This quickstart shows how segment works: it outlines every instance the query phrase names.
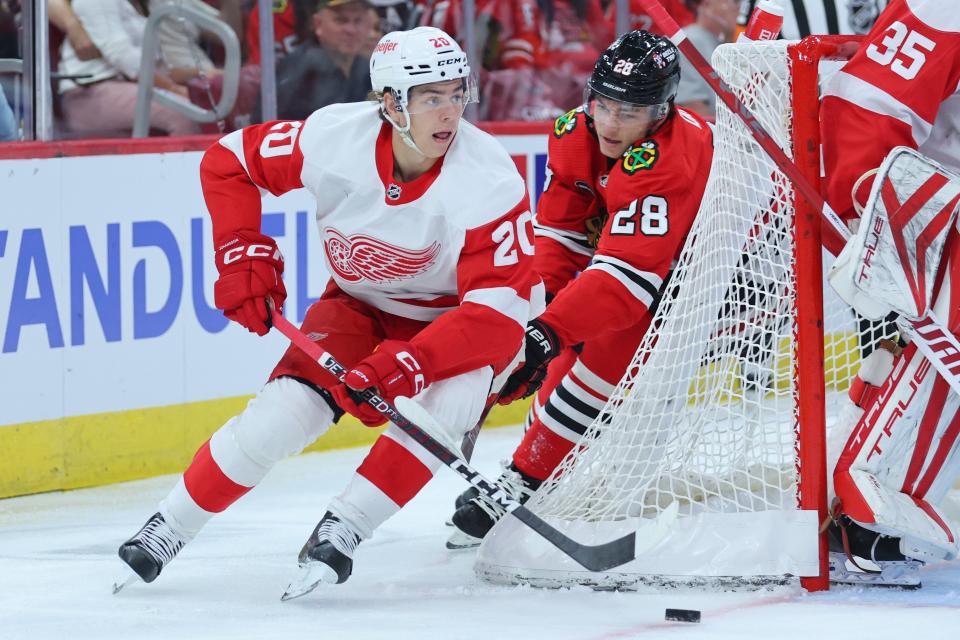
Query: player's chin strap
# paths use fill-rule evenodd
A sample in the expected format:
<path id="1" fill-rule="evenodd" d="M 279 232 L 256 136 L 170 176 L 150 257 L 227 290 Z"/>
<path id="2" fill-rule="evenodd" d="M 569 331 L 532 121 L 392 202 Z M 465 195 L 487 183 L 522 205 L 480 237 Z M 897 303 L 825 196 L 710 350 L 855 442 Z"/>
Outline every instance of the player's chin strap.
<path id="1" fill-rule="evenodd" d="M 405 124 L 401 126 L 387 113 L 387 109 L 381 99 L 380 106 L 381 112 L 384 117 L 399 134 L 403 142 L 412 149 L 422 156 L 426 155 L 417 145 L 410 133 L 411 121 L 410 114 L 404 108 L 397 93 L 393 93 L 396 104 L 395 110 L 404 116 Z"/>

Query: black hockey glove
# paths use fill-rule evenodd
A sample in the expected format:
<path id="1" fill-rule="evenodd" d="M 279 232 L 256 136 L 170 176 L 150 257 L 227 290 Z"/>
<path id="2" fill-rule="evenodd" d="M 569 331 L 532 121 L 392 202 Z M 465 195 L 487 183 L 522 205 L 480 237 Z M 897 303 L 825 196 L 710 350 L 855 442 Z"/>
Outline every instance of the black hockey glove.
<path id="1" fill-rule="evenodd" d="M 508 379 L 500 393 L 498 403 L 502 405 L 509 404 L 517 399 L 528 397 L 536 392 L 542 385 L 547 373 L 547 368 L 551 360 L 560 354 L 561 349 L 560 342 L 554 330 L 547 324 L 537 319 L 533 319 L 527 324 L 525 338 L 525 364 L 512 374 Z"/>

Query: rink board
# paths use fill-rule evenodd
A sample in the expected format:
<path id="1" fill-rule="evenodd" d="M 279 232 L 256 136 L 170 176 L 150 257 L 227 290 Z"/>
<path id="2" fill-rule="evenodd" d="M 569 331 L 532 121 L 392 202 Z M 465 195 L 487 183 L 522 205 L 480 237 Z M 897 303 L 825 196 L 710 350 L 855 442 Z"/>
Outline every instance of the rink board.
<path id="1" fill-rule="evenodd" d="M 216 276 L 209 224 L 197 174 L 202 150 L 216 138 L 202 137 L 179 140 L 86 142 L 0 146 L 0 187 L 4 208 L 0 228 L 0 497 L 118 482 L 182 470 L 198 446 L 256 392 L 288 343 L 277 333 L 260 338 L 227 321 L 213 306 L 212 286 Z M 275 238 L 286 259 L 287 318 L 298 324 L 329 278 L 320 255 L 312 199 L 304 189 L 264 200 L 263 230 Z M 511 154 L 533 195 L 543 187 L 547 139 L 544 124 L 500 126 L 495 132 Z M 372 442 L 378 434 L 348 416 L 309 450 L 333 449 Z M 521 404 L 493 410 L 487 425 L 517 424 L 526 411 Z"/>

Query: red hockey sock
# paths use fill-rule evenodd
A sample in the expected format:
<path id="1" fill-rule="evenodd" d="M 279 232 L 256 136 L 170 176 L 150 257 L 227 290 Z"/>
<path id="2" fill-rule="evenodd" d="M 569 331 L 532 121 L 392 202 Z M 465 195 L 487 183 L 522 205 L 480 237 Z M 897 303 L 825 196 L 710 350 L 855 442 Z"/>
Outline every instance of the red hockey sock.
<path id="1" fill-rule="evenodd" d="M 401 508 L 410 500 L 429 482 L 433 474 L 416 456 L 390 437 L 380 436 L 356 472 L 368 480 Z"/>
<path id="2" fill-rule="evenodd" d="M 514 454 L 513 459 L 515 466 L 524 473 L 539 480 L 545 480 L 553 471 L 572 448 L 574 443 L 560 436 L 545 426 L 538 417 L 533 422 L 524 435 L 523 439 Z"/>
<path id="3" fill-rule="evenodd" d="M 207 512 L 218 513 L 223 511 L 246 493 L 252 488 L 238 484 L 228 478 L 212 456 L 209 440 L 200 447 L 189 467 L 184 473 L 184 484 L 190 496 L 199 507 Z"/>

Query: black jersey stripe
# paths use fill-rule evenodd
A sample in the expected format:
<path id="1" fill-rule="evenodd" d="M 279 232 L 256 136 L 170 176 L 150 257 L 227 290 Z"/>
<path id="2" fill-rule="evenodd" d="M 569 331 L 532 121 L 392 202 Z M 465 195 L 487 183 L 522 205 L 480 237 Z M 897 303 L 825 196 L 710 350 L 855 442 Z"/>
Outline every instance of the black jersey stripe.
<path id="1" fill-rule="evenodd" d="M 590 419 L 591 421 L 599 415 L 600 410 L 589 405 L 576 397 L 561 384 L 554 389 L 558 397 L 571 407 Z"/>
<path id="2" fill-rule="evenodd" d="M 604 260 L 602 256 L 596 256 L 593 263 L 601 263 L 613 267 L 626 276 L 630 280 L 648 292 L 654 302 L 659 295 L 659 288 L 654 285 L 651 281 L 632 270 L 611 261 Z"/>
<path id="3" fill-rule="evenodd" d="M 558 423 L 573 432 L 581 436 L 585 433 L 590 423 L 585 425 L 578 422 L 566 414 L 561 410 L 549 399 L 544 409 L 545 413 Z"/>

